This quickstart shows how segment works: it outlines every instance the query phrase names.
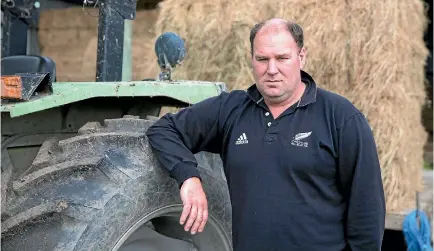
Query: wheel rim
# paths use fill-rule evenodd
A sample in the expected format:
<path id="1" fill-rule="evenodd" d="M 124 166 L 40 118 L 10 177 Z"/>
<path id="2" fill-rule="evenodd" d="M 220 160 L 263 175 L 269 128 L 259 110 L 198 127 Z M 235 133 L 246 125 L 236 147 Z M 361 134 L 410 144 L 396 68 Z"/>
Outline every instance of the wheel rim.
<path id="1" fill-rule="evenodd" d="M 141 218 L 124 233 L 119 239 L 112 251 L 157 251 L 161 250 L 170 251 L 191 251 L 195 250 L 224 251 L 228 251 L 232 250 L 231 246 L 230 239 L 218 221 L 210 213 L 205 228 L 203 232 L 191 236 L 190 232 L 185 232 L 183 228 L 185 226 L 179 224 L 179 220 L 182 210 L 182 205 L 173 205 L 159 208 L 146 215 Z"/>

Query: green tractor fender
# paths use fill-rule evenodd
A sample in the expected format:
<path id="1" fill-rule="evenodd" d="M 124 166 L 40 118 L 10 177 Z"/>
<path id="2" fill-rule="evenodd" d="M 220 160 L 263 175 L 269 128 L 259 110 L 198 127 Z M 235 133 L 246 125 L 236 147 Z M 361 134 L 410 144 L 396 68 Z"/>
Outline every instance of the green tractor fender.
<path id="1" fill-rule="evenodd" d="M 167 98 L 175 102 L 180 102 L 187 106 L 193 104 L 210 97 L 218 95 L 225 89 L 225 84 L 221 83 L 196 81 L 126 81 L 124 82 L 56 82 L 52 84 L 53 92 L 47 95 L 34 93 L 39 96 L 33 96 L 30 100 L 23 102 L 16 102 L 2 103 L 1 108 L 1 112 L 9 113 L 11 117 L 16 117 L 79 102 L 94 98 L 105 98 L 113 97 L 118 98 L 125 97 L 139 99 L 143 97 L 153 98 L 154 97 L 162 97 Z"/>

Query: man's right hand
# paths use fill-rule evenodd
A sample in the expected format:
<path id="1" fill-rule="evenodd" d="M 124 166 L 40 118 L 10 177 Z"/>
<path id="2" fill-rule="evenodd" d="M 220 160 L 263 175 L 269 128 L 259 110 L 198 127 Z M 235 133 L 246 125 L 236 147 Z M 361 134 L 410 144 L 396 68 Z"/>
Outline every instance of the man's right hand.
<path id="1" fill-rule="evenodd" d="M 184 205 L 182 214 L 180 218 L 180 224 L 182 225 L 186 222 L 184 229 L 186 232 L 191 230 L 191 234 L 194 234 L 198 232 L 202 232 L 204 228 L 208 218 L 208 206 L 206 196 L 203 190 L 200 179 L 196 177 L 186 179 L 183 183 L 180 190 L 180 195 Z"/>

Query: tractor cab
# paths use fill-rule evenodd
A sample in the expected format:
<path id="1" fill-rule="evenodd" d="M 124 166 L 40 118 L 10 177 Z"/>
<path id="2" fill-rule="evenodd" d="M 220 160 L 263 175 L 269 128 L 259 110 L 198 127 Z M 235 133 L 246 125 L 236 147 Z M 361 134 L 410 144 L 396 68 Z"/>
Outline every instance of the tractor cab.
<path id="1" fill-rule="evenodd" d="M 223 83 L 194 82 L 195 92 L 188 91 L 192 85 L 192 81 L 174 81 L 171 76 L 172 71 L 185 59 L 185 51 L 184 42 L 176 33 L 166 32 L 160 35 L 156 41 L 154 49 L 157 57 L 156 63 L 160 69 L 160 74 L 156 79 L 148 78 L 142 81 L 131 81 L 131 34 L 124 31 L 131 28 L 131 21 L 135 18 L 136 0 L 120 1 L 115 0 L 93 1 L 82 1 L 83 8 L 95 8 L 99 11 L 98 24 L 98 43 L 95 82 L 57 82 L 56 71 L 56 63 L 49 57 L 38 53 L 38 47 L 35 43 L 35 36 L 32 32 L 36 23 L 41 3 L 37 1 L 27 1 L 23 3 L 16 1 L 14 5 L 6 4 L 11 1 L 5 0 L 2 5 L 3 20 L 2 73 L 2 92 L 1 97 L 3 101 L 1 111 L 6 112 L 13 117 L 44 110 L 85 100 L 106 97 L 129 97 L 133 96 L 150 97 L 162 97 L 169 99 L 162 102 L 185 106 L 215 95 L 226 89 Z"/>

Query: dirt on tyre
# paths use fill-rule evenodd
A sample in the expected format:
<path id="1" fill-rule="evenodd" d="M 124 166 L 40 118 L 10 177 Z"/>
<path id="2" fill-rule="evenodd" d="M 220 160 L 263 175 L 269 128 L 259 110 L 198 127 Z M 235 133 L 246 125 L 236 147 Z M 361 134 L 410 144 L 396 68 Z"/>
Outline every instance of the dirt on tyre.
<path id="1" fill-rule="evenodd" d="M 91 122 L 81 128 L 78 135 L 64 140 L 50 139 L 43 144 L 31 167 L 17 179 L 11 180 L 6 192 L 6 199 L 2 214 L 2 250 L 9 251 L 46 250 L 79 251 L 89 250 L 102 251 L 116 250 L 120 251 L 157 250 L 199 250 L 222 251 L 231 250 L 231 215 L 229 194 L 222 170 L 221 161 L 217 155 L 202 153 L 195 155 L 200 164 L 198 168 L 203 178 L 203 185 L 208 198 L 209 218 L 204 232 L 194 235 L 184 231 L 183 226 L 178 223 L 182 208 L 178 185 L 160 165 L 152 153 L 145 135 L 146 130 L 154 122 L 136 117 L 125 117 L 121 119 L 106 119 L 104 126 Z"/>

